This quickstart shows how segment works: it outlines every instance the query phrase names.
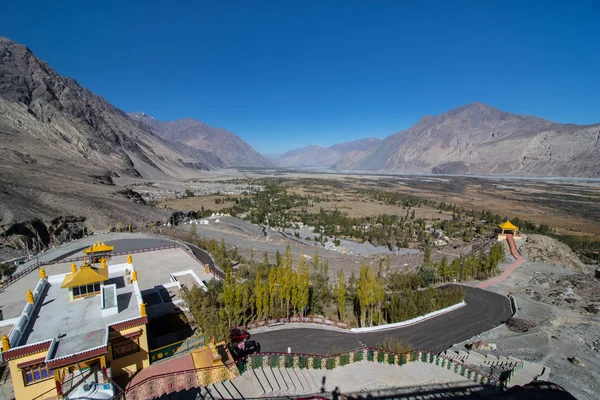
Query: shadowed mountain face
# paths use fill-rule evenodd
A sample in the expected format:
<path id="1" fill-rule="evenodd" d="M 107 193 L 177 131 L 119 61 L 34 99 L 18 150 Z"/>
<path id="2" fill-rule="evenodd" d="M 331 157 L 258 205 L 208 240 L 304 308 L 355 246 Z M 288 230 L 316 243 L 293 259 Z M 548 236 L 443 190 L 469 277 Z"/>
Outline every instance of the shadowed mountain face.
<path id="1" fill-rule="evenodd" d="M 281 166 L 302 167 L 323 167 L 344 168 L 348 165 L 352 165 L 355 161 L 360 159 L 376 149 L 381 142 L 381 139 L 373 138 L 363 139 L 334 145 L 326 148 L 318 145 L 312 145 L 292 150 L 285 153 L 276 159 L 277 163 Z"/>
<path id="2" fill-rule="evenodd" d="M 55 164 L 69 161 L 84 167 L 106 169 L 120 175 L 138 177 L 150 175 L 175 175 L 182 169 L 211 169 L 223 166 L 223 162 L 212 154 L 182 147 L 172 148 L 168 142 L 158 137 L 141 125 L 129 119 L 127 115 L 97 95 L 84 88 L 73 79 L 60 76 L 45 63 L 37 58 L 28 48 L 0 36 L 0 133 L 3 139 L 3 146 L 0 150 L 4 159 L 20 163 L 33 159 L 37 163 Z"/>
<path id="3" fill-rule="evenodd" d="M 473 103 L 436 116 L 425 116 L 414 126 L 386 138 L 375 151 L 346 167 L 368 170 L 393 170 L 442 173 L 507 174 L 587 177 L 600 177 L 600 124 L 587 126 L 555 123 L 531 116 L 524 116 L 507 113 L 481 103 Z"/>
<path id="4" fill-rule="evenodd" d="M 176 121 L 166 122 L 158 121 L 142 112 L 134 112 L 128 114 L 131 119 L 141 122 L 161 137 L 169 141 L 183 144 L 190 147 L 211 152 L 215 154 L 229 166 L 262 167 L 269 167 L 274 165 L 272 161 L 260 154 L 235 134 L 222 128 L 215 128 L 195 119 L 187 118 Z"/>
<path id="5" fill-rule="evenodd" d="M 111 179 L 115 177 L 142 177 L 150 180 L 197 175 L 198 171 L 224 167 L 224 162 L 211 152 L 200 150 L 181 144 L 172 144 L 153 133 L 143 125 L 130 119 L 125 113 L 80 85 L 73 79 L 60 76 L 44 62 L 37 58 L 27 47 L 0 36 L 0 225 L 29 218 L 53 218 L 59 215 L 97 215 L 99 219 L 152 218 L 161 214 L 149 209 L 139 209 L 138 214 L 130 208 L 131 201 L 116 195 L 116 188 L 111 188 Z"/>

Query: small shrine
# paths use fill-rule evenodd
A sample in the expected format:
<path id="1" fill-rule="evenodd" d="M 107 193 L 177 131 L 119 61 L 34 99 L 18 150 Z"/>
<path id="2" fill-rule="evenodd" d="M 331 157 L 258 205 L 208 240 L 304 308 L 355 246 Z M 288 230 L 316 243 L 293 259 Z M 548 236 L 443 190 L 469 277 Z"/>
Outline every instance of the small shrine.
<path id="1" fill-rule="evenodd" d="M 107 259 L 110 257 L 110 253 L 114 250 L 114 246 L 107 245 L 98 241 L 90 247 L 84 250 L 84 254 L 89 255 L 91 259 L 92 264 L 99 262 L 103 259 Z"/>
<path id="2" fill-rule="evenodd" d="M 510 220 L 508 220 L 503 223 L 498 225 L 497 233 L 498 239 L 498 241 L 506 240 L 507 235 L 511 235 L 515 239 L 520 239 L 519 228 L 510 222 Z"/>
<path id="3" fill-rule="evenodd" d="M 101 264 L 101 268 L 97 268 L 87 263 L 85 257 L 79 271 L 74 263 L 71 265 L 72 272 L 66 275 L 60 288 L 68 288 L 70 300 L 98 295 L 99 295 L 101 291 L 102 283 L 109 279 L 109 272 L 106 266 L 106 261 L 102 259 Z"/>

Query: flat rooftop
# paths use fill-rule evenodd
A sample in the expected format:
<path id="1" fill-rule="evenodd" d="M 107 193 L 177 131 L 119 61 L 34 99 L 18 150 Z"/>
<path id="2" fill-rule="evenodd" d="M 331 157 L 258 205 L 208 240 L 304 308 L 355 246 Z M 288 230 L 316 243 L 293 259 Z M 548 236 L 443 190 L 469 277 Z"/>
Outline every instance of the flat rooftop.
<path id="1" fill-rule="evenodd" d="M 92 348 L 101 345 L 105 340 L 106 325 L 140 316 L 140 310 L 135 296 L 133 284 L 127 284 L 125 275 L 122 269 L 117 268 L 116 272 L 110 271 L 119 265 L 109 266 L 109 280 L 105 281 L 105 285 L 115 284 L 116 288 L 118 308 L 118 314 L 102 316 L 100 295 L 78 299 L 70 301 L 68 289 L 61 288 L 62 281 L 50 283 L 53 277 L 49 275 L 49 282 L 21 339 L 20 345 L 29 344 L 53 338 L 60 339 L 78 338 L 86 348 Z M 103 331 L 102 343 L 93 345 L 97 340 L 85 339 L 79 335 L 86 335 L 98 331 Z M 62 347 L 66 340 L 61 340 L 58 352 L 63 353 Z"/>

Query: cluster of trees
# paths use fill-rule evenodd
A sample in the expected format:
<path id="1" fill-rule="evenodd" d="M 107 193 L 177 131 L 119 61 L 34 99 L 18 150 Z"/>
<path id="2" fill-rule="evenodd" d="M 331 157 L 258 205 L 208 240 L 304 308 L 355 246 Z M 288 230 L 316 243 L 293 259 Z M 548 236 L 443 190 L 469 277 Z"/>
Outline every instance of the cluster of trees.
<path id="1" fill-rule="evenodd" d="M 423 290 L 430 282 L 425 282 L 420 274 L 409 272 L 396 272 L 390 273 L 384 278 L 382 272 L 381 262 L 379 272 L 369 265 L 362 265 L 358 279 L 355 302 L 355 307 L 361 326 L 371 326 L 404 321 L 456 304 L 464 299 L 464 290 L 459 287 L 427 288 Z"/>
<path id="2" fill-rule="evenodd" d="M 272 266 L 269 271 L 268 276 L 264 280 L 260 273 L 256 275 L 253 290 L 253 313 L 257 319 L 265 319 L 271 317 L 280 317 L 294 315 L 300 315 L 304 313 L 309 304 L 310 286 L 310 268 L 304 256 L 300 256 L 296 270 L 292 269 L 292 259 L 288 246 L 284 262 L 276 266 Z"/>
<path id="3" fill-rule="evenodd" d="M 472 251 L 470 254 L 456 258 L 449 263 L 445 256 L 437 263 L 431 262 L 430 257 L 430 249 L 426 246 L 424 264 L 420 270 L 421 283 L 425 286 L 431 284 L 456 280 L 457 281 L 482 280 L 487 279 L 495 275 L 499 272 L 499 265 L 504 257 L 505 253 L 503 244 L 499 243 L 495 243 L 487 254 L 482 251 Z"/>
<path id="4" fill-rule="evenodd" d="M 210 338 L 214 337 L 218 341 L 224 340 L 228 339 L 228 330 L 227 317 L 225 311 L 225 305 L 222 298 L 223 288 L 223 283 L 214 279 L 207 282 L 208 292 L 196 285 L 191 288 L 183 287 L 181 291 L 182 298 L 189 309 L 189 310 L 205 337 Z"/>

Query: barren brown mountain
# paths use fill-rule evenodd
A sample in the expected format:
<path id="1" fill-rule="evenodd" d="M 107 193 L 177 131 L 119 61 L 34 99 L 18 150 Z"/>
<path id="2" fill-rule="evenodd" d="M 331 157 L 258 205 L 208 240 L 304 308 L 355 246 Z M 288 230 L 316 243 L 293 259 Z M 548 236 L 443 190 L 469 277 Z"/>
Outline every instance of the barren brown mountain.
<path id="1" fill-rule="evenodd" d="M 165 122 L 159 121 L 142 112 L 134 112 L 128 114 L 131 118 L 144 124 L 158 135 L 171 142 L 183 144 L 196 149 L 209 151 L 215 154 L 229 166 L 260 167 L 270 167 L 275 166 L 273 162 L 260 154 L 235 134 L 222 128 L 215 128 L 195 119 L 187 118 L 175 121 Z"/>
<path id="2" fill-rule="evenodd" d="M 196 171 L 224 167 L 224 162 L 211 152 L 195 149 L 180 143 L 172 144 L 148 130 L 145 126 L 132 120 L 123 112 L 80 85 L 73 79 L 60 76 L 26 47 L 0 36 L 0 225 L 34 217 L 51 218 L 66 212 L 80 212 L 86 216 L 91 208 L 99 215 L 119 214 L 120 202 L 112 200 L 117 189 L 109 186 L 115 176 L 161 179 L 193 175 Z M 152 219 L 153 212 L 146 214 L 140 210 L 139 215 Z M 126 207 L 122 211 L 133 218 Z"/>
<path id="3" fill-rule="evenodd" d="M 555 123 L 535 117 L 511 114 L 480 103 L 473 103 L 436 116 L 425 116 L 414 126 L 386 138 L 376 151 L 355 163 L 350 167 L 367 170 L 376 169 L 421 172 L 448 173 L 539 175 L 545 176 L 600 177 L 600 124 L 585 126 Z"/>

